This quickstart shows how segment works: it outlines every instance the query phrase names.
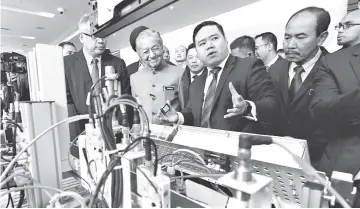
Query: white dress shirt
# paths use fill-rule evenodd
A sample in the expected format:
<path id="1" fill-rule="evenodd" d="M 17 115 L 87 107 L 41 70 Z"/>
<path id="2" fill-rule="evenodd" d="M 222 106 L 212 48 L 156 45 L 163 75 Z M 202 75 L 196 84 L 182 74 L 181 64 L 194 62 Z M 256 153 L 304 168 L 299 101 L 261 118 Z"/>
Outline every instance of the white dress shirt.
<path id="1" fill-rule="evenodd" d="M 271 67 L 278 59 L 279 57 L 277 54 L 266 66 L 267 68 Z"/>
<path id="2" fill-rule="evenodd" d="M 206 94 L 210 86 L 211 82 L 213 79 L 214 74 L 210 73 L 212 69 L 208 67 L 208 75 L 206 79 L 204 90 L 203 106 L 204 106 Z M 244 117 L 251 120 L 257 121 L 256 114 L 256 107 L 254 103 L 254 102 L 246 100 L 245 101 L 249 102 L 252 107 L 251 114 L 250 116 L 242 116 Z M 226 63 L 229 57 L 229 54 L 224 61 L 217 67 L 221 67 L 221 70 L 218 72 L 217 77 L 217 81 L 216 85 L 218 85 L 220 78 Z M 184 122 L 184 117 L 182 113 L 178 112 L 179 119 L 178 124 L 183 124 Z M 227 88 L 229 88 L 228 86 Z"/>
<path id="3" fill-rule="evenodd" d="M 90 75 L 91 77 L 92 73 L 93 67 L 92 63 L 91 63 L 94 58 L 91 56 L 83 51 L 84 56 L 86 60 L 88 68 Z M 97 59 L 98 61 L 98 63 L 97 63 L 99 71 L 99 78 L 101 78 L 101 56 L 98 57 L 94 59 Z"/>
<path id="4" fill-rule="evenodd" d="M 303 69 L 304 67 L 304 72 L 301 74 L 302 82 L 304 82 L 306 78 L 309 74 L 313 68 L 315 64 L 319 59 L 321 55 L 322 52 L 320 48 L 319 47 L 317 54 L 310 60 L 302 65 Z M 295 67 L 298 66 L 296 63 L 292 62 L 289 69 L 289 76 L 288 87 L 290 87 L 292 79 L 293 79 L 296 73 L 294 70 Z"/>
<path id="5" fill-rule="evenodd" d="M 203 69 L 200 73 L 196 74 L 194 74 L 194 73 L 190 71 L 190 72 L 191 80 L 190 78 L 191 82 L 191 83 L 195 80 L 194 76 L 201 76 L 204 71 Z"/>

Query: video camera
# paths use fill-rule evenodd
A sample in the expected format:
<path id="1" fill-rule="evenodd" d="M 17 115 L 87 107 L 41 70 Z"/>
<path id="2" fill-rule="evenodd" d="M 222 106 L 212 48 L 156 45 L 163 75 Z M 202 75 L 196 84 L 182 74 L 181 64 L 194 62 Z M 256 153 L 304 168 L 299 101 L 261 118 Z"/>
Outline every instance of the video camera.
<path id="1" fill-rule="evenodd" d="M 26 63 L 26 57 L 20 54 L 13 52 L 9 53 L 7 52 L 3 52 L 5 53 L 1 53 L 1 71 L 5 71 L 9 73 L 17 73 L 22 74 L 27 72 Z"/>

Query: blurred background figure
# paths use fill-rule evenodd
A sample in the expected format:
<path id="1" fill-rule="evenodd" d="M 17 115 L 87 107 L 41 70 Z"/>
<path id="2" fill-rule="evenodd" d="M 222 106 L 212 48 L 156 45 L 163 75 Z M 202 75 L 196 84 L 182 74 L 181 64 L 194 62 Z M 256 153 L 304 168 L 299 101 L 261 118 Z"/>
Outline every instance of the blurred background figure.
<path id="1" fill-rule="evenodd" d="M 182 68 L 185 69 L 186 65 L 186 52 L 187 50 L 185 46 L 179 45 L 181 46 L 178 46 L 175 50 L 175 58 L 176 64 L 177 66 Z"/>
<path id="2" fill-rule="evenodd" d="M 284 49 L 278 49 L 277 51 L 277 55 L 283 58 L 284 59 L 286 59 L 286 57 Z"/>
<path id="3" fill-rule="evenodd" d="M 273 33 L 269 32 L 265 32 L 265 33 L 260 34 L 255 37 L 255 47 L 256 57 L 261 59 L 263 61 L 266 68 L 267 69 L 279 59 L 283 59 L 277 55 L 277 38 Z"/>
<path id="4" fill-rule="evenodd" d="M 338 45 L 342 46 L 345 48 L 356 45 L 356 44 L 360 43 L 360 10 L 358 9 L 347 14 L 338 25 L 335 26 L 335 28 L 338 32 L 337 41 Z"/>
<path id="5" fill-rule="evenodd" d="M 164 62 L 165 60 L 168 64 L 176 66 L 175 64 L 170 61 L 170 55 L 169 50 L 164 44 L 163 48 L 164 54 L 163 52 L 163 56 Z"/>
<path id="6" fill-rule="evenodd" d="M 75 46 L 72 42 L 68 42 L 69 41 L 65 42 L 61 42 L 58 46 L 62 47 L 63 51 L 63 55 L 64 57 L 68 55 L 70 55 L 76 52 L 77 50 Z"/>
<path id="7" fill-rule="evenodd" d="M 230 44 L 231 54 L 235 56 L 243 58 L 250 57 L 254 57 L 255 55 L 255 41 L 252 37 L 248 36 L 244 35 L 246 36 L 242 36 L 236 39 Z"/>

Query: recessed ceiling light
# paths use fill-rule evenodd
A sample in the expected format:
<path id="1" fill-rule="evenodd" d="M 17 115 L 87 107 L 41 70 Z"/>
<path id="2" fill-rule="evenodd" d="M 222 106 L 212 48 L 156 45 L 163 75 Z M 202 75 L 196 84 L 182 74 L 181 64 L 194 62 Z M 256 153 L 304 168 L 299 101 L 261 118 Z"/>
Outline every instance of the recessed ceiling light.
<path id="1" fill-rule="evenodd" d="M 169 7 L 170 10 L 173 10 L 174 8 L 173 4 L 172 6 L 171 4 Z"/>
<path id="2" fill-rule="evenodd" d="M 36 29 L 43 30 L 45 28 L 43 27 L 36 27 Z"/>
<path id="3" fill-rule="evenodd" d="M 34 15 L 50 18 L 52 18 L 56 15 L 55 14 L 46 12 L 32 11 L 16 8 L 12 7 L 2 6 L 1 9 L 10 11 L 22 13 Z"/>
<path id="4" fill-rule="evenodd" d="M 11 35 L 7 34 L 3 34 L 1 35 L 5 37 L 18 38 L 31 39 L 35 39 L 35 37 L 29 36 L 23 36 Z"/>
<path id="5" fill-rule="evenodd" d="M 1 30 L 11 30 L 9 28 L 5 28 L 1 27 Z"/>
<path id="6" fill-rule="evenodd" d="M 24 47 L 28 45 L 24 44 L 21 46 L 25 46 Z"/>
<path id="7" fill-rule="evenodd" d="M 20 38 L 27 39 L 35 39 L 35 37 L 27 36 L 20 36 Z"/>

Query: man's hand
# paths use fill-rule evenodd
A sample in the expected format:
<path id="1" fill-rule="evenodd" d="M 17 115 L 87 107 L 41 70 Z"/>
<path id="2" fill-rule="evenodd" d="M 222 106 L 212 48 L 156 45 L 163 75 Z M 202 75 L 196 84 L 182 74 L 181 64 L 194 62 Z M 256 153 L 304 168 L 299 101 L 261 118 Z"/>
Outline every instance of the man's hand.
<path id="1" fill-rule="evenodd" d="M 230 118 L 238 115 L 242 115 L 246 110 L 246 102 L 241 95 L 240 96 L 234 87 L 231 81 L 229 84 L 229 87 L 232 97 L 233 108 L 232 109 L 228 109 L 227 112 L 229 114 L 224 115 L 224 118 Z"/>
<path id="2" fill-rule="evenodd" d="M 170 107 L 170 108 L 166 114 L 164 115 L 161 111 L 160 109 L 158 112 L 158 117 L 159 117 L 161 121 L 169 123 L 178 123 L 179 119 L 179 117 L 177 113 L 171 106 L 169 101 L 167 101 L 167 103 Z"/>

